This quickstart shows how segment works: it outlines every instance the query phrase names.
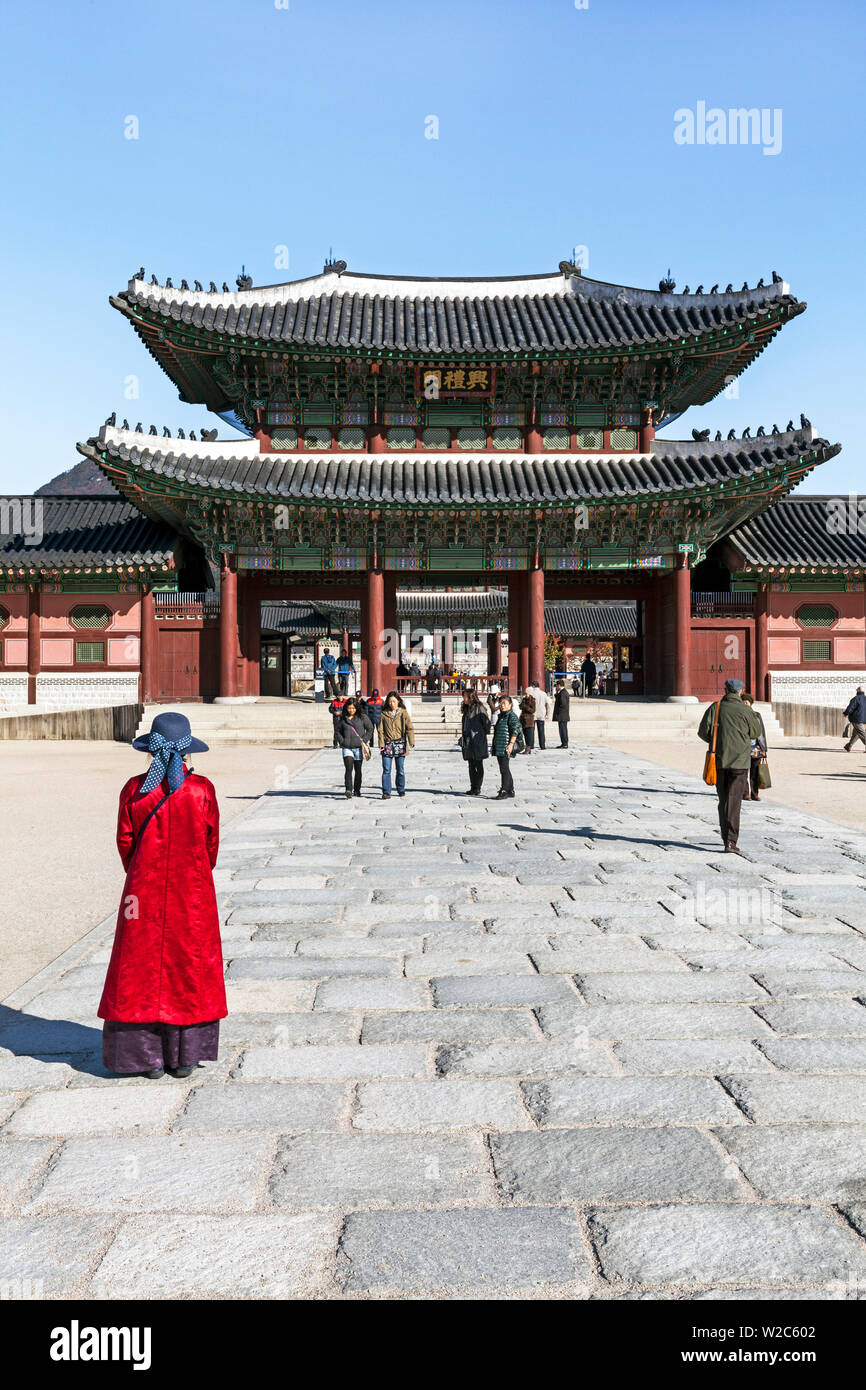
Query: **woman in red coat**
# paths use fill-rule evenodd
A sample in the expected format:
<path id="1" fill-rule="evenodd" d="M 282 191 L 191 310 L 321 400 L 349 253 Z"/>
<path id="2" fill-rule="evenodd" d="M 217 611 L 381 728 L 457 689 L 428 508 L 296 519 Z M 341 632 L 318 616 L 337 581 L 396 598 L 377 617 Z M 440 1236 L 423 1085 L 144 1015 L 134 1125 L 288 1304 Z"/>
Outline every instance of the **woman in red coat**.
<path id="1" fill-rule="evenodd" d="M 220 1021 L 227 1014 L 218 913 L 212 871 L 218 855 L 219 811 L 213 784 L 186 767 L 187 754 L 207 750 L 207 745 L 192 737 L 187 717 L 178 713 L 165 713 L 155 717 L 150 733 L 134 741 L 132 746 L 153 756 L 146 774 L 131 778 L 121 790 L 116 843 L 127 875 L 117 920 L 114 943 L 98 1014 L 103 1020 L 103 1058 L 106 1069 L 123 1074 L 142 1074 L 157 1080 L 167 1069 L 176 1077 L 187 1077 L 200 1061 L 217 1059 Z"/>

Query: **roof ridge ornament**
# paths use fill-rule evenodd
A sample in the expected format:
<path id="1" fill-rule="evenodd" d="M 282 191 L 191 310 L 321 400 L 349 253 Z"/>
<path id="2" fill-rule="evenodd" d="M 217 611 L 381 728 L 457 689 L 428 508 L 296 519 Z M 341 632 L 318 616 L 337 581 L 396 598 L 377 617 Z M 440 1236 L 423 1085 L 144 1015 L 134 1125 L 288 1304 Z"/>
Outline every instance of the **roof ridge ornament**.
<path id="1" fill-rule="evenodd" d="M 236 283 L 238 291 L 243 291 L 252 289 L 253 285 L 252 277 L 246 274 L 244 265 L 242 265 L 241 272 L 236 278 Z"/>
<path id="2" fill-rule="evenodd" d="M 676 282 L 671 277 L 671 272 L 669 267 L 665 275 L 659 283 L 659 291 L 664 294 L 669 294 L 673 293 L 676 287 Z"/>
<path id="3" fill-rule="evenodd" d="M 574 276 L 582 277 L 582 269 L 575 261 L 563 260 L 559 262 L 559 270 L 562 275 L 567 278 Z"/>
<path id="4" fill-rule="evenodd" d="M 344 260 L 334 260 L 332 249 L 329 247 L 329 255 L 324 264 L 322 274 L 334 273 L 339 277 L 347 270 L 347 262 Z"/>

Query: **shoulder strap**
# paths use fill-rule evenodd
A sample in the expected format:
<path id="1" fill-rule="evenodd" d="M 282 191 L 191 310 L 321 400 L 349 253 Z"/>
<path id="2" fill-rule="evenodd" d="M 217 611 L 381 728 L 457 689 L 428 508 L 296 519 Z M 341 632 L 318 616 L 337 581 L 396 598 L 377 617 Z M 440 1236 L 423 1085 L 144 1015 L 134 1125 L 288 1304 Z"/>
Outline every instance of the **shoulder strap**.
<path id="1" fill-rule="evenodd" d="M 716 701 L 713 731 L 712 747 L 711 751 L 715 754 L 716 748 L 720 707 L 721 701 Z"/>
<path id="2" fill-rule="evenodd" d="M 134 853 L 141 841 L 145 829 L 158 810 L 162 807 L 172 794 L 183 786 L 187 779 L 185 776 L 182 782 L 177 785 L 174 789 L 170 789 L 151 809 L 145 818 L 140 827 L 133 844 L 132 851 Z"/>

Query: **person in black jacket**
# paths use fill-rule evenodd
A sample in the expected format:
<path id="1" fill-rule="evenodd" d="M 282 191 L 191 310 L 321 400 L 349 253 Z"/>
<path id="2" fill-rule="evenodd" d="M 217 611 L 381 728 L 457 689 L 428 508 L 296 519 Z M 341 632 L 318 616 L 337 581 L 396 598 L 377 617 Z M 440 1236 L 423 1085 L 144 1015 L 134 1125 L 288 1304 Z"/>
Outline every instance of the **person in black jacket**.
<path id="1" fill-rule="evenodd" d="M 558 679 L 556 683 L 554 700 L 553 719 L 558 724 L 560 736 L 560 748 L 568 748 L 568 725 L 570 717 L 570 698 L 563 679 Z"/>
<path id="2" fill-rule="evenodd" d="M 461 707 L 462 723 L 460 740 L 462 755 L 468 766 L 470 785 L 467 795 L 476 796 L 480 795 L 484 777 L 484 760 L 489 756 L 488 739 L 491 723 L 487 710 L 474 689 L 467 689 L 464 693 Z"/>
<path id="3" fill-rule="evenodd" d="M 593 691 L 597 675 L 597 667 L 591 656 L 587 653 L 581 666 L 581 672 L 583 676 L 583 694 L 586 698 L 591 695 Z"/>
<path id="4" fill-rule="evenodd" d="M 850 723 L 851 731 L 849 741 L 844 746 L 846 752 L 851 752 L 854 741 L 858 739 L 866 745 L 866 696 L 861 685 L 843 713 Z"/>
<path id="5" fill-rule="evenodd" d="M 345 778 L 345 798 L 361 797 L 363 762 L 363 748 L 365 744 L 369 747 L 374 735 L 373 726 L 366 714 L 361 711 L 355 701 L 350 696 L 344 704 L 337 730 L 338 745 L 344 762 Z"/>

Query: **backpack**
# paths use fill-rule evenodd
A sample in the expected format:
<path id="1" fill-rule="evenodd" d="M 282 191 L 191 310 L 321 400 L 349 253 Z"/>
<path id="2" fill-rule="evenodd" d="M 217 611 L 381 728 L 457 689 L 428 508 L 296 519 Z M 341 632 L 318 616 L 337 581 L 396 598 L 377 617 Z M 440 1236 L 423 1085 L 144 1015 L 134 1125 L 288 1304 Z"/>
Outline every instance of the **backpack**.
<path id="1" fill-rule="evenodd" d="M 525 752 L 526 746 L 524 734 L 522 725 L 519 724 L 516 739 L 514 750 L 515 755 Z"/>

